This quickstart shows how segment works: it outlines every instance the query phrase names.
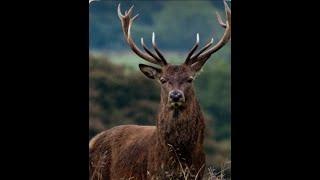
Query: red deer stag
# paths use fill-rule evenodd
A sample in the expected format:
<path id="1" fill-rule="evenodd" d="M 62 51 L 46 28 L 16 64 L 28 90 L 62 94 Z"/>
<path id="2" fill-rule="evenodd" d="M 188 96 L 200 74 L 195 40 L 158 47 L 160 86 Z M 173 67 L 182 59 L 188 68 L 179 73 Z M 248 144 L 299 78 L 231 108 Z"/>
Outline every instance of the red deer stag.
<path id="1" fill-rule="evenodd" d="M 224 2 L 227 21 L 224 23 L 217 12 L 218 21 L 225 31 L 221 39 L 212 47 L 213 39 L 209 42 L 200 50 L 196 54 L 195 52 L 199 45 L 199 35 L 197 34 L 196 42 L 190 51 L 184 63 L 180 65 L 173 65 L 168 63 L 156 45 L 154 32 L 152 36 L 152 43 L 155 53 L 148 49 L 141 37 L 141 43 L 145 52 L 138 48 L 131 36 L 132 23 L 137 16 L 131 17 L 133 6 L 123 15 L 118 5 L 118 15 L 121 21 L 125 39 L 134 53 L 143 59 L 149 62 L 160 66 L 162 68 L 157 68 L 149 65 L 139 64 L 140 70 L 149 78 L 158 80 L 161 85 L 161 98 L 159 112 L 157 118 L 156 126 L 123 125 L 112 128 L 101 133 L 92 138 L 89 144 L 89 166 L 90 179 L 112 180 L 129 179 L 145 180 L 146 179 L 201 179 L 204 173 L 205 165 L 205 155 L 203 151 L 204 130 L 205 128 L 204 118 L 197 100 L 193 86 L 193 81 L 197 73 L 209 58 L 214 53 L 224 46 L 231 38 L 231 11 L 226 2 Z"/>

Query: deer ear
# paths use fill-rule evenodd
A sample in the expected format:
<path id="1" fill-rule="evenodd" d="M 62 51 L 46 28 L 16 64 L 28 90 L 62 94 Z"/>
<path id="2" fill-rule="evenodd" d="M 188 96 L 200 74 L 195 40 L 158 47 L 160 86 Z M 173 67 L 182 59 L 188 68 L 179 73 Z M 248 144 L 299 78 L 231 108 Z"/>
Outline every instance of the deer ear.
<path id="1" fill-rule="evenodd" d="M 149 78 L 154 79 L 158 77 L 160 77 L 161 73 L 161 69 L 155 68 L 155 67 L 142 64 L 139 64 L 139 67 L 141 71 L 145 75 Z"/>

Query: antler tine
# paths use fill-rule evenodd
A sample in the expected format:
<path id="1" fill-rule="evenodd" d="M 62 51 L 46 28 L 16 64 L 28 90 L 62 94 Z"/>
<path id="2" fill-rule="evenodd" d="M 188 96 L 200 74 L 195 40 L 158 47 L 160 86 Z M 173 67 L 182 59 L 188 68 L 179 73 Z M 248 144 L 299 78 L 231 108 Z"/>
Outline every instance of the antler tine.
<path id="1" fill-rule="evenodd" d="M 164 57 L 158 48 L 155 41 L 155 34 L 153 31 L 152 36 L 152 43 L 153 47 L 155 50 L 157 54 L 160 58 L 161 63 L 164 65 L 168 64 L 167 63 L 166 59 Z"/>
<path id="2" fill-rule="evenodd" d="M 133 52 L 143 59 L 151 63 L 156 64 L 162 66 L 162 63 L 156 58 L 140 50 L 134 42 L 132 38 L 131 37 L 131 29 L 133 21 L 138 17 L 138 14 L 133 17 L 131 17 L 133 6 L 127 11 L 126 11 L 124 15 L 121 12 L 121 6 L 119 2 L 118 9 L 118 14 L 119 18 L 121 21 L 122 27 L 124 34 L 126 40 Z"/>
<path id="3" fill-rule="evenodd" d="M 227 20 L 226 23 L 223 23 L 219 14 L 217 16 L 219 22 L 222 27 L 225 27 L 225 31 L 222 37 L 218 42 L 216 45 L 215 45 L 210 49 L 201 54 L 196 58 L 200 60 L 205 59 L 207 59 L 204 57 L 210 56 L 221 48 L 230 40 L 231 36 L 231 11 L 226 2 L 224 0 L 225 11 L 227 18 L 226 16 Z"/>
<path id="4" fill-rule="evenodd" d="M 119 2 L 117 10 L 118 16 L 121 20 L 123 17 L 122 12 L 121 14 L 121 10 L 120 7 L 121 9 L 120 5 L 121 6 Z"/>
<path id="5" fill-rule="evenodd" d="M 222 1 L 224 2 L 225 10 L 225 14 L 227 18 L 227 21 L 231 22 L 231 11 L 226 2 L 227 1 Z M 216 14 L 219 24 L 223 27 L 226 28 L 226 23 L 223 22 L 221 17 L 219 13 L 217 11 Z"/>
<path id="6" fill-rule="evenodd" d="M 224 0 L 225 12 L 226 13 L 227 21 L 229 21 L 231 24 L 231 10 L 226 1 Z"/>
<path id="7" fill-rule="evenodd" d="M 129 9 L 130 10 L 126 11 L 126 15 L 132 16 L 130 15 L 132 15 L 132 11 L 134 6 L 133 4 Z"/>
<path id="8" fill-rule="evenodd" d="M 199 45 L 199 33 L 197 33 L 196 38 L 196 42 L 192 48 L 189 52 L 187 57 L 185 61 L 185 64 L 190 64 L 191 58 L 191 57 L 198 47 Z"/>
<path id="9" fill-rule="evenodd" d="M 226 28 L 227 25 L 223 22 L 221 17 L 219 13 L 217 11 L 216 14 L 219 24 L 224 28 Z"/>
<path id="10" fill-rule="evenodd" d="M 196 59 L 197 59 L 199 55 L 208 49 L 213 43 L 213 39 L 214 41 L 213 37 L 201 50 L 190 58 L 190 60 L 189 64 L 190 64 L 194 63 Z"/>
<path id="11" fill-rule="evenodd" d="M 161 60 L 154 54 L 148 49 L 144 43 L 144 41 L 142 37 L 141 40 L 141 44 L 144 49 L 148 54 L 161 63 Z"/>

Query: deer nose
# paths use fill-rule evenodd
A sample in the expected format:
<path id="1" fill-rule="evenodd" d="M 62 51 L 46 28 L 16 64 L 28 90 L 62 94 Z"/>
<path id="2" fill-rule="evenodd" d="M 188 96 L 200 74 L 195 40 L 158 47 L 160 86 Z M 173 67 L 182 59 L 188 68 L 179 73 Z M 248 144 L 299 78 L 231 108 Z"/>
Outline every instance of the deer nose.
<path id="1" fill-rule="evenodd" d="M 176 91 L 171 91 L 169 95 L 170 99 L 174 102 L 178 102 L 179 101 L 183 98 L 183 94 L 181 92 L 174 90 Z"/>

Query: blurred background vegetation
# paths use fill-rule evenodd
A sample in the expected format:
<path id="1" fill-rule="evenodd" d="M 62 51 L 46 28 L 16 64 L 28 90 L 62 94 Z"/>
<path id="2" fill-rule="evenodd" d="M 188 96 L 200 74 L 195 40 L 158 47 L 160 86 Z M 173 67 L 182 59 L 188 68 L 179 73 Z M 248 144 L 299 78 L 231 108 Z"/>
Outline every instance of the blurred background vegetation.
<path id="1" fill-rule="evenodd" d="M 149 1 L 125 0 L 121 1 L 110 0 L 106 1 L 102 0 L 90 4 L 89 10 L 90 30 L 89 40 L 90 54 L 89 60 L 90 80 L 90 90 L 89 101 L 90 105 L 89 130 L 89 138 L 101 131 L 117 125 L 124 124 L 154 125 L 160 97 L 160 89 L 157 83 L 145 77 L 138 69 L 138 63 L 146 63 L 135 55 L 125 43 L 121 26 L 117 13 L 117 6 L 120 1 L 123 12 L 134 4 L 134 14 L 139 14 L 132 28 L 132 35 L 137 45 L 143 36 L 146 44 L 151 46 L 151 34 L 155 32 L 158 45 L 170 63 L 182 63 L 186 57 L 188 51 L 194 44 L 197 31 L 200 35 L 200 43 L 203 45 L 213 37 L 216 41 L 221 37 L 223 30 L 219 25 L 215 16 L 216 10 L 224 17 L 223 4 L 222 0 L 159 1 L 160 0 Z M 230 42 L 225 47 L 211 57 L 196 80 L 195 85 L 199 101 L 206 117 L 206 133 L 205 148 L 208 166 L 213 166 L 218 169 L 228 166 L 231 156 L 231 110 L 230 105 L 231 99 Z M 230 168 L 226 174 L 230 177 Z"/>

